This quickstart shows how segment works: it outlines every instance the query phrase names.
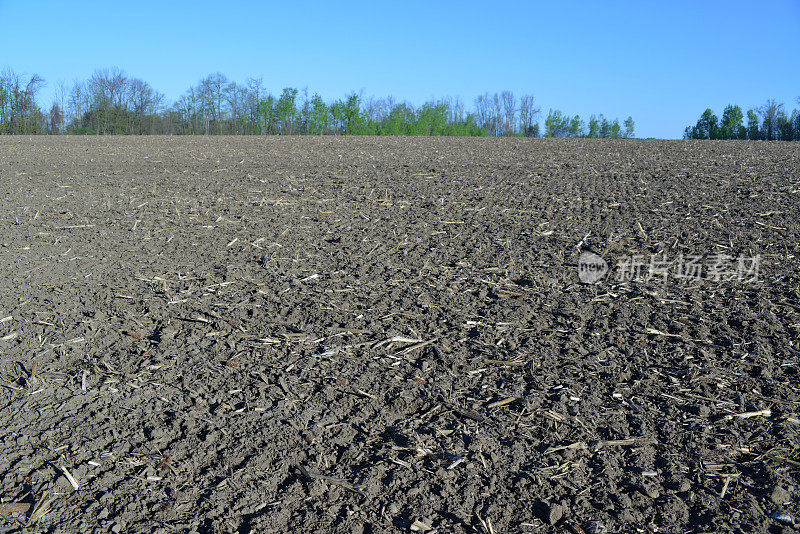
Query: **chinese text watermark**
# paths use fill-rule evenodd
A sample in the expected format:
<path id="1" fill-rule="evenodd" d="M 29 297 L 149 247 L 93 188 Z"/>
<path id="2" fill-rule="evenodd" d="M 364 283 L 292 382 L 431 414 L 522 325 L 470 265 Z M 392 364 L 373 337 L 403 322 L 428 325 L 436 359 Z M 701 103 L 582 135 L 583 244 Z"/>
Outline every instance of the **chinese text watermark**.
<path id="1" fill-rule="evenodd" d="M 748 282 L 757 282 L 761 260 L 761 255 L 750 256 L 740 255 L 736 257 L 724 254 L 690 255 L 681 254 L 670 258 L 665 253 L 647 256 L 643 255 L 622 256 L 613 270 L 613 277 L 618 282 L 631 282 L 652 281 L 665 282 L 670 278 L 681 280 L 703 280 L 717 282 L 727 281 Z M 601 281 L 609 271 L 608 263 L 597 254 L 585 251 L 579 256 L 578 273 L 581 282 L 592 284 Z"/>

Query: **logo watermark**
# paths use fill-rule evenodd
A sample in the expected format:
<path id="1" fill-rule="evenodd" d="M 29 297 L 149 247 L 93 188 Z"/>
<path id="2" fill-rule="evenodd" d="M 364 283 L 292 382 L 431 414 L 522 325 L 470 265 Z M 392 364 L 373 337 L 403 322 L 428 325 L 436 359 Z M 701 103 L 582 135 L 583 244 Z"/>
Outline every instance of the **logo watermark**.
<path id="1" fill-rule="evenodd" d="M 692 255 L 681 254 L 671 258 L 664 254 L 655 254 L 648 256 L 643 255 L 621 256 L 614 269 L 613 278 L 618 282 L 630 282 L 653 281 L 666 282 L 670 277 L 679 280 L 701 280 L 717 282 L 732 281 L 748 283 L 757 282 L 761 260 L 761 255 L 750 256 L 740 255 L 736 257 L 724 254 Z M 600 282 L 610 270 L 606 261 L 595 253 L 583 251 L 578 259 L 578 276 L 581 283 L 594 284 Z"/>
<path id="2" fill-rule="evenodd" d="M 592 252 L 585 251 L 581 253 L 578 262 L 578 274 L 579 278 L 582 283 L 593 284 L 599 282 L 608 273 L 608 264 L 602 257 Z"/>

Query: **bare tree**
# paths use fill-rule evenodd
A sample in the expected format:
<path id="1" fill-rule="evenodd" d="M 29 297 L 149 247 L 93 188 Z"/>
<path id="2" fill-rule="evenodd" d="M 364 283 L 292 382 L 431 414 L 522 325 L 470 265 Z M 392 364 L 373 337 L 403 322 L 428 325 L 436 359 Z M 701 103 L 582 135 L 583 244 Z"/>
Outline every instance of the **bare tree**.
<path id="1" fill-rule="evenodd" d="M 228 133 L 244 134 L 244 119 L 246 112 L 244 107 L 246 99 L 246 89 L 240 86 L 235 82 L 230 82 L 224 89 L 225 100 L 228 106 L 232 123 Z"/>
<path id="2" fill-rule="evenodd" d="M 501 101 L 498 93 L 495 93 L 492 98 L 493 104 L 493 110 L 492 131 L 494 136 L 501 136 L 502 106 Z"/>
<path id="3" fill-rule="evenodd" d="M 18 97 L 18 121 L 23 133 L 35 133 L 40 130 L 39 126 L 41 118 L 41 113 L 36 104 L 36 95 L 40 89 L 44 86 L 44 79 L 37 74 L 33 74 L 29 79 L 23 91 Z"/>
<path id="4" fill-rule="evenodd" d="M 501 93 L 501 97 L 503 108 L 503 135 L 513 135 L 516 129 L 516 105 L 514 94 L 510 91 L 506 90 Z"/>
<path id="5" fill-rule="evenodd" d="M 380 113 L 380 101 L 371 96 L 365 101 L 364 106 L 364 113 L 368 121 L 378 122 Z"/>
<path id="6" fill-rule="evenodd" d="M 193 134 L 197 133 L 197 118 L 194 88 L 190 88 L 185 94 L 181 96 L 173 107 L 180 117 L 181 131 L 178 133 Z"/>
<path id="7" fill-rule="evenodd" d="M 261 100 L 261 95 L 263 91 L 263 78 L 248 78 L 246 82 L 248 91 L 246 97 L 247 121 L 250 126 L 251 133 L 262 131 L 266 134 L 266 128 L 261 129 L 259 119 L 259 104 Z"/>
<path id="8" fill-rule="evenodd" d="M 200 82 L 199 92 L 202 100 L 202 109 L 206 119 L 206 133 L 222 133 L 222 122 L 225 111 L 222 105 L 225 100 L 225 89 L 228 84 L 228 80 L 226 76 L 219 72 L 208 76 Z"/>
<path id="9" fill-rule="evenodd" d="M 90 108 L 93 117 L 97 116 L 97 122 L 100 133 L 115 133 L 123 127 L 122 121 L 127 122 L 128 118 L 122 113 L 126 89 L 126 76 L 120 69 L 113 67 L 109 69 L 97 69 L 88 82 L 88 89 L 92 100 Z"/>
<path id="10" fill-rule="evenodd" d="M 62 130 L 69 122 L 69 118 L 66 111 L 67 97 L 68 91 L 65 82 L 60 79 L 56 86 L 55 96 L 59 106 L 62 116 Z"/>
<path id="11" fill-rule="evenodd" d="M 207 124 L 203 123 L 204 118 L 201 113 L 202 109 L 202 103 L 200 98 L 199 91 L 192 87 L 187 93 L 187 103 L 191 112 L 191 118 L 192 124 L 191 129 L 191 133 L 196 134 L 201 131 L 201 126 L 203 127 L 205 132 L 207 133 Z"/>
<path id="12" fill-rule="evenodd" d="M 85 84 L 76 80 L 73 84 L 71 91 L 70 89 L 68 104 L 69 114 L 72 118 L 74 128 L 81 128 L 84 117 L 84 114 L 87 109 L 86 100 L 87 98 Z"/>
<path id="13" fill-rule="evenodd" d="M 533 125 L 542 109 L 535 107 L 533 95 L 523 95 L 520 100 L 520 128 L 524 136 L 529 136 L 533 135 Z"/>
<path id="14" fill-rule="evenodd" d="M 57 134 L 61 133 L 64 118 L 60 107 L 58 102 L 53 102 L 49 114 L 49 129 L 51 134 Z"/>
<path id="15" fill-rule="evenodd" d="M 763 118 L 762 127 L 765 136 L 767 140 L 772 140 L 777 138 L 778 131 L 777 130 L 778 117 L 783 111 L 784 104 L 778 103 L 773 99 L 769 99 L 764 106 L 758 109 Z"/>
<path id="16" fill-rule="evenodd" d="M 152 133 L 154 129 L 153 118 L 163 101 L 163 95 L 152 88 L 148 83 L 138 79 L 130 79 L 127 84 L 127 99 L 130 104 L 129 109 L 132 112 L 135 123 L 131 133 L 143 134 L 148 132 Z"/>
<path id="17" fill-rule="evenodd" d="M 453 103 L 451 121 L 459 124 L 464 122 L 464 105 L 462 101 L 459 97 L 455 97 Z"/>
<path id="18" fill-rule="evenodd" d="M 490 106 L 488 93 L 478 96 L 475 100 L 476 118 L 478 125 L 482 128 L 490 128 Z"/>
<path id="19" fill-rule="evenodd" d="M 36 95 L 44 84 L 44 80 L 36 74 L 31 75 L 25 83 L 23 76 L 6 67 L 0 75 L 0 132 L 7 133 L 37 133 L 46 127 L 46 120 L 36 104 Z"/>

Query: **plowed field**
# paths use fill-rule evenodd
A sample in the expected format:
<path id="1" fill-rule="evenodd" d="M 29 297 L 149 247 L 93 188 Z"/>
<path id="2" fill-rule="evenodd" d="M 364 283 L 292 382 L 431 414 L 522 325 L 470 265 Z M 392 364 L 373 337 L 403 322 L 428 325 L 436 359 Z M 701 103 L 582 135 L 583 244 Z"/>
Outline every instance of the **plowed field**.
<path id="1" fill-rule="evenodd" d="M 65 532 L 595 532 L 793 532 L 800 513 L 800 274 L 800 143 L 504 139 L 358 138 L 1 137 L 0 159 L 0 530 Z M 579 279 L 579 256 L 584 251 L 607 262 L 609 271 L 594 284 Z M 690 257 L 699 269 L 681 271 Z"/>

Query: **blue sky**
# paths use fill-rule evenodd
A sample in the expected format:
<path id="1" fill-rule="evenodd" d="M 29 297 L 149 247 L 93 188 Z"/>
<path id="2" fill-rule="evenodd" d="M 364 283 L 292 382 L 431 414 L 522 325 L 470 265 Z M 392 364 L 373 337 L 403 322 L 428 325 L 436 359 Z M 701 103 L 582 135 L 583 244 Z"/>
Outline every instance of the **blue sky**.
<path id="1" fill-rule="evenodd" d="M 150 83 L 172 101 L 206 75 L 218 71 L 241 83 L 249 76 L 260 77 L 273 94 L 288 86 L 319 92 L 328 101 L 354 91 L 377 97 L 392 95 L 418 105 L 434 97 L 460 96 L 470 110 L 476 95 L 510 89 L 518 95 L 533 94 L 545 114 L 551 108 L 586 118 L 592 113 L 635 118 L 637 136 L 675 138 L 709 106 L 719 114 L 727 103 L 738 103 L 745 109 L 763 104 L 768 97 L 784 102 L 789 110 L 800 106 L 800 0 L 767 1 L 703 0 L 645 1 L 457 2 L 428 0 L 424 2 L 209 2 L 199 1 L 73 2 L 0 0 L 0 65 L 25 74 L 38 73 L 48 82 L 41 99 L 48 103 L 58 83 L 88 78 L 96 68 L 115 66 Z"/>

